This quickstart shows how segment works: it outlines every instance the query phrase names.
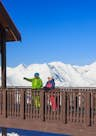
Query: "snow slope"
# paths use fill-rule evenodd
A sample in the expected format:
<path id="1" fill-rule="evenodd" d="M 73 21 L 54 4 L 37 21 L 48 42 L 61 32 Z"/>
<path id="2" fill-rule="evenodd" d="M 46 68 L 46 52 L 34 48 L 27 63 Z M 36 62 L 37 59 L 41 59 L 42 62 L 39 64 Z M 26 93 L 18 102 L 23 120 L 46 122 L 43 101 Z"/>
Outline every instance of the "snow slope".
<path id="1" fill-rule="evenodd" d="M 35 72 L 39 72 L 41 77 L 43 81 L 44 86 L 45 84 L 48 76 L 52 76 L 55 80 L 56 84 L 56 86 L 77 87 L 96 87 L 96 62 L 93 63 L 89 65 L 82 66 L 78 66 L 67 64 L 65 64 L 61 62 L 51 62 L 53 63 L 36 64 L 32 64 L 28 66 L 24 66 L 23 64 L 18 65 L 18 66 L 13 68 L 9 67 L 7 67 L 7 85 L 10 86 L 31 86 L 31 83 L 27 81 L 23 80 L 23 77 L 27 77 L 31 78 L 33 77 Z"/>

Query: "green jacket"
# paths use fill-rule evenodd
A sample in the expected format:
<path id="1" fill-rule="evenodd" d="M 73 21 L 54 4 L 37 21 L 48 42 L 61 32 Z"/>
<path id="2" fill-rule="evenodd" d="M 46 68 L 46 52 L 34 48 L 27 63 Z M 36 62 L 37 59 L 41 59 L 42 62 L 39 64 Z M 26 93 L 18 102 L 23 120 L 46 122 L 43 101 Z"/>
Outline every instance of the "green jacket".
<path id="1" fill-rule="evenodd" d="M 42 88 L 43 84 L 41 79 L 39 78 L 34 78 L 36 77 L 30 79 L 28 78 L 23 78 L 26 80 L 32 82 L 32 89 L 38 89 Z"/>

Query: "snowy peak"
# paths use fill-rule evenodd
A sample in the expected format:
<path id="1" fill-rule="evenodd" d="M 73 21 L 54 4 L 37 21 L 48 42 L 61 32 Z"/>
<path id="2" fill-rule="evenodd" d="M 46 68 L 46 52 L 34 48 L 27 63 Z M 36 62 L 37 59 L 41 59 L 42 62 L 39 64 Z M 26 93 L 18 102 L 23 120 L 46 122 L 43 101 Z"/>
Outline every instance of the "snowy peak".
<path id="1" fill-rule="evenodd" d="M 16 65 L 15 69 L 25 69 L 27 67 L 23 64 L 21 64 L 17 66 Z"/>

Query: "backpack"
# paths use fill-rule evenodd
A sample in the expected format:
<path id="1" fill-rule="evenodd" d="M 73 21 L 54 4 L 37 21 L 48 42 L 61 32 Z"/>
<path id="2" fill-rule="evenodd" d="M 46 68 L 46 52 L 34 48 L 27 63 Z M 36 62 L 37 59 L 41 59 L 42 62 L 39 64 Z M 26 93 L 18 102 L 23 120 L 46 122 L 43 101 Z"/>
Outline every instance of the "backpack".
<path id="1" fill-rule="evenodd" d="M 46 85 L 47 88 L 51 88 L 52 87 L 52 83 L 50 82 L 49 81 Z"/>

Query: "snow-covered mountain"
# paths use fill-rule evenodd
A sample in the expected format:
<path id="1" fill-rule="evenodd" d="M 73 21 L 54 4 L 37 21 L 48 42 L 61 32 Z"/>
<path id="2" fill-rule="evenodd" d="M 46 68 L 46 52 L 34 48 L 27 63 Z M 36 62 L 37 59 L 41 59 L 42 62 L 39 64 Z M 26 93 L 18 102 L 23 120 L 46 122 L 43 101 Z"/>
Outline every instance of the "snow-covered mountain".
<path id="1" fill-rule="evenodd" d="M 65 64 L 61 62 L 51 62 L 53 63 L 36 64 L 32 64 L 28 66 L 24 66 L 23 64 L 18 65 L 18 66 L 13 68 L 7 67 L 7 85 L 10 86 L 31 86 L 31 83 L 27 81 L 26 81 L 22 78 L 25 77 L 31 78 L 33 77 L 35 72 L 39 72 L 41 77 L 43 81 L 44 86 L 45 84 L 48 76 L 52 76 L 55 80 L 56 84 L 56 86 L 77 87 L 96 87 L 96 62 L 93 63 L 89 65 L 82 66 L 78 66 L 67 64 Z"/>

